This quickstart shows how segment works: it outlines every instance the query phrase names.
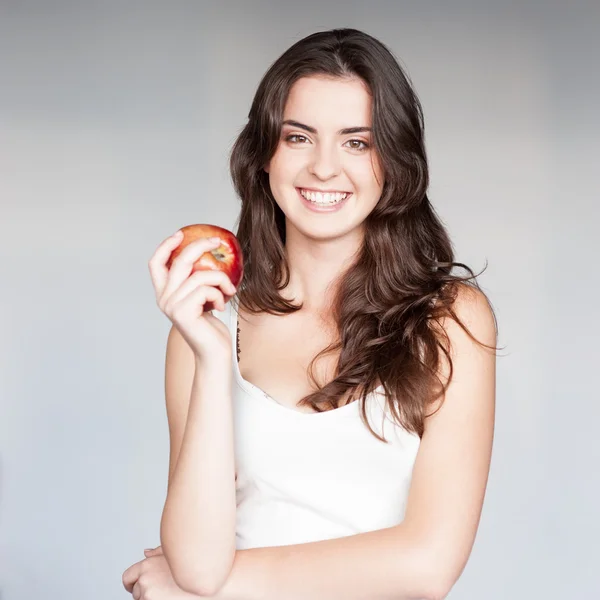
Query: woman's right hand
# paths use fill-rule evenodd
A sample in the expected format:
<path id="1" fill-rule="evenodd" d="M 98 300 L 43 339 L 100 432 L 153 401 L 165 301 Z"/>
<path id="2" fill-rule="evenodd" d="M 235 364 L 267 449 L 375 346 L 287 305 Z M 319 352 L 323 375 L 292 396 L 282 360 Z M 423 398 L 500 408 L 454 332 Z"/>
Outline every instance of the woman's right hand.
<path id="1" fill-rule="evenodd" d="M 226 301 L 234 295 L 236 290 L 228 276 L 224 272 L 216 270 L 207 270 L 192 272 L 194 263 L 204 253 L 218 247 L 220 243 L 210 241 L 210 238 L 202 238 L 190 243 L 173 262 L 170 269 L 165 266 L 172 252 L 181 242 L 183 234 L 179 232 L 161 242 L 148 263 L 158 306 L 178 330 L 196 355 L 203 360 L 231 357 L 232 347 L 230 332 L 224 323 L 204 309 L 206 302 L 220 310 L 224 310 Z"/>

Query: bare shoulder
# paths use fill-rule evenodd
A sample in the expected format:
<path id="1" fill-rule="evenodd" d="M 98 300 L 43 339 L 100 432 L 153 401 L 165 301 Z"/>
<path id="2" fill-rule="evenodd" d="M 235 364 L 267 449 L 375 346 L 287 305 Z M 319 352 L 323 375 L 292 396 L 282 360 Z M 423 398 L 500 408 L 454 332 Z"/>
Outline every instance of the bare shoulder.
<path id="1" fill-rule="evenodd" d="M 497 343 L 497 326 L 493 310 L 486 296 L 479 289 L 463 284 L 458 287 L 455 300 L 452 305 L 452 309 L 459 321 L 450 314 L 440 319 L 436 328 L 441 336 L 441 342 L 447 348 L 452 359 L 460 357 L 463 362 L 468 362 L 476 357 L 486 353 L 495 358 L 495 347 Z M 450 376 L 450 366 L 445 356 L 443 356 L 440 371 L 443 381 L 447 382 Z"/>
<path id="2" fill-rule="evenodd" d="M 496 325 L 492 308 L 486 296 L 479 289 L 465 285 L 460 285 L 453 306 L 454 311 L 461 320 L 469 329 L 477 339 L 486 344 L 496 345 Z M 451 326 L 449 321 L 446 325 Z"/>

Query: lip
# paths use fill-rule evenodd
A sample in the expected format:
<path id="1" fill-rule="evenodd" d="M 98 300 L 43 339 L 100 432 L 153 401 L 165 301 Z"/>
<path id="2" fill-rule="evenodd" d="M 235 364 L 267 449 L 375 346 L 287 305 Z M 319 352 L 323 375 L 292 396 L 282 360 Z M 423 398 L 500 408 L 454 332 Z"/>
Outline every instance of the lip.
<path id="1" fill-rule="evenodd" d="M 312 192 L 329 193 L 344 193 L 349 194 L 352 193 L 345 190 L 323 190 L 315 188 L 314 188 L 297 187 L 298 190 L 304 190 Z"/>
<path id="2" fill-rule="evenodd" d="M 346 193 L 348 194 L 345 199 L 336 204 L 332 206 L 322 207 L 316 205 L 305 198 L 304 197 L 299 190 L 304 189 L 309 190 L 309 188 L 296 188 L 299 197 L 304 205 L 310 210 L 314 212 L 323 213 L 329 213 L 338 211 L 346 204 L 349 199 L 353 194 L 351 193 Z"/>

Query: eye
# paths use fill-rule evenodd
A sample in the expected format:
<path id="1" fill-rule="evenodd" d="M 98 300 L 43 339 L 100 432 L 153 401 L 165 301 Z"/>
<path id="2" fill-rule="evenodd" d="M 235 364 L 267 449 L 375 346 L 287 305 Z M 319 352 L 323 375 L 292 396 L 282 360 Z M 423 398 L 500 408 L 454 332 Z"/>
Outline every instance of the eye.
<path id="1" fill-rule="evenodd" d="M 358 139 L 353 139 L 346 142 L 348 144 L 355 143 L 358 145 L 351 146 L 351 149 L 356 150 L 363 152 L 370 148 L 370 145 L 366 142 L 362 140 Z M 284 140 L 295 144 L 301 143 L 300 144 L 304 143 L 309 140 L 304 136 L 300 134 L 291 134 L 286 136 Z"/>
<path id="2" fill-rule="evenodd" d="M 308 140 L 307 139 L 305 136 L 297 134 L 291 134 L 286 137 L 285 140 L 293 143 L 297 143 L 298 142 L 291 139 L 293 138 L 300 138 L 304 140 Z"/>
<path id="3" fill-rule="evenodd" d="M 362 144 L 362 147 L 358 146 L 352 146 L 352 148 L 361 152 L 365 151 L 370 147 L 368 143 L 362 140 L 358 139 L 352 139 L 347 142 L 347 143 L 351 143 L 355 142 L 359 144 Z"/>

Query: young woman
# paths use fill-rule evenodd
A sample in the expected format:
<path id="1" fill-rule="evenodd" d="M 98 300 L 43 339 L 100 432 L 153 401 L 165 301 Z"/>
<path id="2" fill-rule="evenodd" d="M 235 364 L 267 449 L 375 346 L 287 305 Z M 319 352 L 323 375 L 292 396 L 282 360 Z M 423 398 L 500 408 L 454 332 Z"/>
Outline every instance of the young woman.
<path id="1" fill-rule="evenodd" d="M 167 343 L 166 396 L 171 445 L 168 493 L 161 521 L 161 546 L 124 572 L 123 583 L 136 599 L 209 597 L 242 600 L 364 600 L 445 597 L 464 569 L 476 535 L 489 472 L 494 427 L 496 319 L 470 268 L 455 261 L 451 240 L 427 197 L 428 175 L 421 106 L 407 76 L 384 44 L 354 28 L 312 34 L 293 45 L 270 67 L 259 86 L 247 122 L 234 145 L 230 163 L 233 182 L 242 204 L 237 235 L 244 253 L 244 277 L 238 291 L 221 272 L 190 272 L 194 260 L 216 246 L 206 238 L 189 245 L 168 272 L 164 264 L 181 240 L 177 234 L 161 243 L 149 264 L 159 306 L 173 323 Z M 468 270 L 469 277 L 450 272 L 456 265 Z"/>

